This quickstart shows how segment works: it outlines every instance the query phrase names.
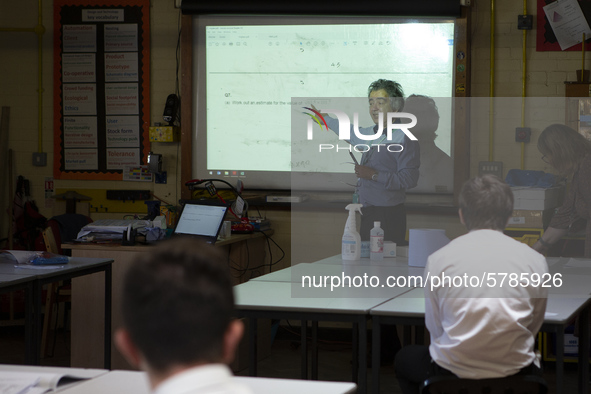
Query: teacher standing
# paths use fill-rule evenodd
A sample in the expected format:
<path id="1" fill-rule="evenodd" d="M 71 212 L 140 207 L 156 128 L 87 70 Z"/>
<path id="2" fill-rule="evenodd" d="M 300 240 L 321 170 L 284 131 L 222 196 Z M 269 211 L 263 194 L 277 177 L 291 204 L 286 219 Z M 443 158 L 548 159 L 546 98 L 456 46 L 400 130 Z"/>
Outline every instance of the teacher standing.
<path id="1" fill-rule="evenodd" d="M 378 133 L 380 122 L 383 130 L 382 137 L 372 141 L 362 140 L 351 129 L 351 138 L 348 142 L 353 146 L 370 144 L 373 146 L 363 153 L 360 164 L 354 166 L 358 179 L 356 191 L 359 199 L 359 203 L 363 204 L 360 229 L 361 240 L 369 240 L 374 221 L 380 221 L 384 234 L 384 239 L 402 245 L 406 245 L 406 212 L 404 206 L 407 190 L 416 186 L 419 177 L 420 154 L 418 141 L 412 141 L 399 129 L 393 130 L 391 140 L 386 137 L 388 113 L 402 112 L 404 105 L 404 94 L 401 85 L 394 81 L 384 79 L 380 79 L 371 83 L 368 88 L 369 113 L 375 125 L 358 129 L 362 135 L 374 135 Z M 323 113 L 328 126 L 334 133 L 339 133 L 339 121 Z M 387 149 L 388 145 L 397 144 L 397 149 Z"/>
<path id="2" fill-rule="evenodd" d="M 553 124 L 545 129 L 541 134 L 538 140 L 538 149 L 542 155 L 542 160 L 551 165 L 563 175 L 572 178 L 564 204 L 557 211 L 543 235 L 532 247 L 537 251 L 544 252 L 571 230 L 576 231 L 585 228 L 585 250 L 584 256 L 591 259 L 591 222 L 590 218 L 591 208 L 591 142 L 570 127 L 560 124 Z"/>

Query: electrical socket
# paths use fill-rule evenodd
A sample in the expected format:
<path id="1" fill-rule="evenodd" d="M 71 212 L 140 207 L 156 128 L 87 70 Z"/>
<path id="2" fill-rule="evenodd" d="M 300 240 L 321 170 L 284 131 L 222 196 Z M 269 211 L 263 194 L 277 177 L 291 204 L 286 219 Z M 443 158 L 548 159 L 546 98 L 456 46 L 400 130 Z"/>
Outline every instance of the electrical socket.
<path id="1" fill-rule="evenodd" d="M 518 142 L 523 142 L 527 143 L 530 142 L 531 136 L 531 128 L 527 127 L 517 127 L 515 131 L 515 141 Z"/>
<path id="2" fill-rule="evenodd" d="M 496 176 L 502 179 L 503 167 L 503 163 L 496 161 L 480 161 L 478 168 L 478 175 L 481 176 L 487 174 L 497 175 Z"/>
<path id="3" fill-rule="evenodd" d="M 532 30 L 533 28 L 533 15 L 518 15 L 518 23 L 517 25 L 519 30 Z"/>
<path id="4" fill-rule="evenodd" d="M 43 167 L 47 165 L 47 153 L 43 152 L 34 152 L 32 156 L 32 162 L 33 166 L 36 166 Z"/>
<path id="5" fill-rule="evenodd" d="M 154 174 L 154 180 L 156 184 L 166 184 L 167 182 L 167 172 L 165 171 L 161 171 L 163 172 L 155 173 Z"/>

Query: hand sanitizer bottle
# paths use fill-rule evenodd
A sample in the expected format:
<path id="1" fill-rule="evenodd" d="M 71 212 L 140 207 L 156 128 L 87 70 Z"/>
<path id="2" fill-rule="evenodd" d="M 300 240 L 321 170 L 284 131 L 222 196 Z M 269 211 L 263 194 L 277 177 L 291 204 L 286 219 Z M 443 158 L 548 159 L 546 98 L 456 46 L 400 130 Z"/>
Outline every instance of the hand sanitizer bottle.
<path id="1" fill-rule="evenodd" d="M 370 260 L 382 260 L 384 255 L 383 251 L 384 235 L 384 231 L 380 228 L 381 224 L 379 221 L 375 221 L 373 227 L 370 232 Z"/>
<path id="2" fill-rule="evenodd" d="M 361 251 L 361 239 L 359 234 L 356 229 L 356 213 L 357 211 L 361 213 L 362 204 L 350 204 L 345 207 L 349 212 L 349 214 L 342 239 L 342 260 L 359 260 Z"/>

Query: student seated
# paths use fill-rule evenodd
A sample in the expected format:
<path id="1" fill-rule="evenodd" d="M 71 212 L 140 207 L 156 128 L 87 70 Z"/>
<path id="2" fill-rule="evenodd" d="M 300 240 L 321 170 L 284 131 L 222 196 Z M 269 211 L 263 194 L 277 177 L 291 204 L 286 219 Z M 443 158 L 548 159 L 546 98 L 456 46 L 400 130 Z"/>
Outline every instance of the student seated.
<path id="1" fill-rule="evenodd" d="M 234 302 L 231 278 L 226 261 L 216 248 L 191 240 L 178 238 L 155 246 L 153 252 L 144 254 L 134 262 L 125 275 L 122 296 L 123 327 L 116 332 L 115 339 L 120 351 L 132 365 L 146 371 L 152 388 L 156 394 L 182 393 L 191 394 L 250 394 L 251 390 L 231 381 L 232 373 L 226 364 L 232 361 L 243 331 L 242 321 L 232 319 Z"/>
<path id="2" fill-rule="evenodd" d="M 462 188 L 459 200 L 459 218 L 470 232 L 457 238 L 430 256 L 424 272 L 432 278 L 425 286 L 425 321 L 431 337 L 431 346 L 406 346 L 398 353 L 395 364 L 396 374 L 403 393 L 418 394 L 420 385 L 427 377 L 440 374 L 453 374 L 461 378 L 476 379 L 507 377 L 516 374 L 541 374 L 539 361 L 534 351 L 535 337 L 544 320 L 548 289 L 533 285 L 535 278 L 541 279 L 548 271 L 546 258 L 528 246 L 502 234 L 513 211 L 513 195 L 508 185 L 495 176 L 485 175 L 468 180 Z M 522 272 L 530 279 L 529 285 L 521 281 Z M 481 288 L 473 277 L 484 278 L 484 284 Z M 462 277 L 453 282 L 440 280 L 446 278 Z"/>

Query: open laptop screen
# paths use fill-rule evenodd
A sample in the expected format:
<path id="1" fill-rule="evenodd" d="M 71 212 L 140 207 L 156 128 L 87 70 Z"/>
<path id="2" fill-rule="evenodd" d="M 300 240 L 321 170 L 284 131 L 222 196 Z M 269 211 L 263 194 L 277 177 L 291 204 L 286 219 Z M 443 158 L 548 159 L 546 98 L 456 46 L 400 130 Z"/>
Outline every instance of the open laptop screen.
<path id="1" fill-rule="evenodd" d="M 227 210 L 227 206 L 220 206 L 204 205 L 187 203 L 184 207 L 175 230 L 175 234 L 181 235 L 188 235 L 201 236 L 205 238 L 210 238 L 211 241 L 215 241 L 222 225 Z"/>

